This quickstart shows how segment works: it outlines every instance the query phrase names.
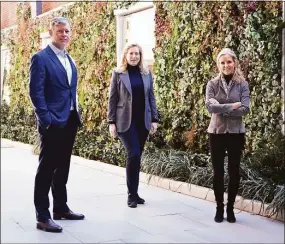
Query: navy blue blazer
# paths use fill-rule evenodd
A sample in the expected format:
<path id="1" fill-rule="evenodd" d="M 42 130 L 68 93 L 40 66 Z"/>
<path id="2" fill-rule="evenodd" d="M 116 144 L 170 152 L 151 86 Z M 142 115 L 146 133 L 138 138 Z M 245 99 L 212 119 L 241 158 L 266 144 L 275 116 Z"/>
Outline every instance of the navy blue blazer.
<path id="1" fill-rule="evenodd" d="M 74 108 L 78 118 L 78 125 L 81 125 L 81 119 L 78 111 L 77 110 L 78 105 L 76 103 L 77 74 L 77 70 L 71 58 L 67 54 L 72 70 L 72 78 L 70 86 L 68 81 L 67 72 L 54 52 L 48 45 L 47 47 L 33 55 L 31 60 L 30 71 L 29 91 L 31 100 L 34 107 L 38 123 L 41 127 L 46 128 L 52 124 L 61 127 L 65 126 L 69 118 L 71 103 L 71 99 L 73 100 Z"/>

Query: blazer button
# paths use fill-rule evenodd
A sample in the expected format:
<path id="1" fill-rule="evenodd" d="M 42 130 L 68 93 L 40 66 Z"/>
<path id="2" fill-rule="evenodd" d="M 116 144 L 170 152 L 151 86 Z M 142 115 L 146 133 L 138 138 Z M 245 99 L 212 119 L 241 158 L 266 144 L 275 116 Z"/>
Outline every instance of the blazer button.
<path id="1" fill-rule="evenodd" d="M 127 99 L 130 101 L 131 101 L 131 98 Z"/>

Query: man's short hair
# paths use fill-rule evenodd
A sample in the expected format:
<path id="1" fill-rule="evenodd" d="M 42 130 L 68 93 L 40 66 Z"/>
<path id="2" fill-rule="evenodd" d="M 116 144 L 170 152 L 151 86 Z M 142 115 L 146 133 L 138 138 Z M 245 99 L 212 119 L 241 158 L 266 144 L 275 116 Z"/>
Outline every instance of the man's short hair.
<path id="1" fill-rule="evenodd" d="M 71 25 L 68 19 L 64 17 L 55 17 L 51 20 L 50 24 L 50 28 L 51 28 L 58 24 L 68 24 L 71 28 Z"/>

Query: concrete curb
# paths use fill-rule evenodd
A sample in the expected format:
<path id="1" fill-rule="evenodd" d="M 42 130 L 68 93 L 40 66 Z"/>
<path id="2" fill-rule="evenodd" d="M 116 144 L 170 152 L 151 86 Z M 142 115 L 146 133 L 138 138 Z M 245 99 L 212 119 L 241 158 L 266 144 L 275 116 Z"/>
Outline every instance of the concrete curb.
<path id="1" fill-rule="evenodd" d="M 140 181 L 147 184 L 187 195 L 209 201 L 215 202 L 214 193 L 212 189 L 182 182 L 147 174 L 142 172 L 140 174 Z M 101 171 L 119 176 L 125 178 L 125 168 L 105 163 L 98 161 L 90 160 L 77 156 L 72 155 L 71 162 L 76 164 L 95 169 Z M 269 217 L 273 210 L 268 210 L 268 204 L 264 204 L 262 208 L 262 202 L 241 198 L 243 197 L 237 195 L 236 200 L 234 207 L 237 209 L 251 213 L 256 215 L 260 215 L 265 217 Z M 1 145 L 3 144 L 8 147 L 16 147 L 33 152 L 33 146 L 28 144 L 23 143 L 1 138 Z M 284 215 L 282 218 L 281 213 L 276 214 L 270 217 L 270 218 L 284 222 Z M 227 199 L 227 193 L 224 194 L 224 199 Z"/>
<path id="2" fill-rule="evenodd" d="M 189 184 L 184 182 L 176 181 L 170 179 L 160 178 L 162 177 L 148 175 L 144 173 L 141 173 L 140 180 L 141 181 L 148 184 L 169 190 L 187 195 L 209 201 L 215 202 L 215 198 L 214 193 L 212 189 L 192 184 Z M 280 213 L 274 215 L 270 217 L 272 210 L 268 209 L 269 204 L 264 204 L 262 207 L 262 203 L 258 201 L 254 201 L 246 199 L 240 196 L 236 196 L 236 201 L 234 205 L 235 209 L 237 209 L 248 212 L 255 215 L 259 215 L 277 220 L 284 222 L 284 216 L 282 217 Z M 224 193 L 224 199 L 227 199 L 227 193 Z"/>

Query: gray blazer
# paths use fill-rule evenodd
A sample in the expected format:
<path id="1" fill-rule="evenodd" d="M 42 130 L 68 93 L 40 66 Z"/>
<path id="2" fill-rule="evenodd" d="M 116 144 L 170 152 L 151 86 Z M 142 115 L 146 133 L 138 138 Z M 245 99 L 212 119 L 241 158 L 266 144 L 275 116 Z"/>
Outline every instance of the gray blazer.
<path id="1" fill-rule="evenodd" d="M 207 131 L 210 133 L 220 134 L 227 133 L 245 133 L 245 126 L 243 121 L 242 116 L 246 115 L 250 110 L 249 106 L 250 102 L 249 97 L 249 91 L 248 82 L 244 81 L 240 82 L 233 81 L 231 85 L 227 94 L 223 86 L 221 78 L 216 78 L 209 81 L 206 88 L 206 105 L 207 109 L 211 115 L 211 120 Z M 236 102 L 241 102 L 242 106 L 235 110 L 232 109 L 232 103 Z M 220 104 L 213 104 L 208 100 L 212 98 L 216 99 Z"/>
<path id="2" fill-rule="evenodd" d="M 108 111 L 108 123 L 115 123 L 116 125 L 117 132 L 124 132 L 128 130 L 131 124 L 132 116 L 132 92 L 130 80 L 128 72 L 118 73 L 115 69 L 112 75 L 110 88 L 109 92 Z M 145 102 L 145 112 L 144 110 L 145 118 L 145 126 L 147 130 L 150 130 L 152 121 L 158 121 L 158 117 L 156 103 L 154 95 L 153 82 L 151 71 L 147 74 L 141 73 L 143 81 L 144 86 Z"/>

